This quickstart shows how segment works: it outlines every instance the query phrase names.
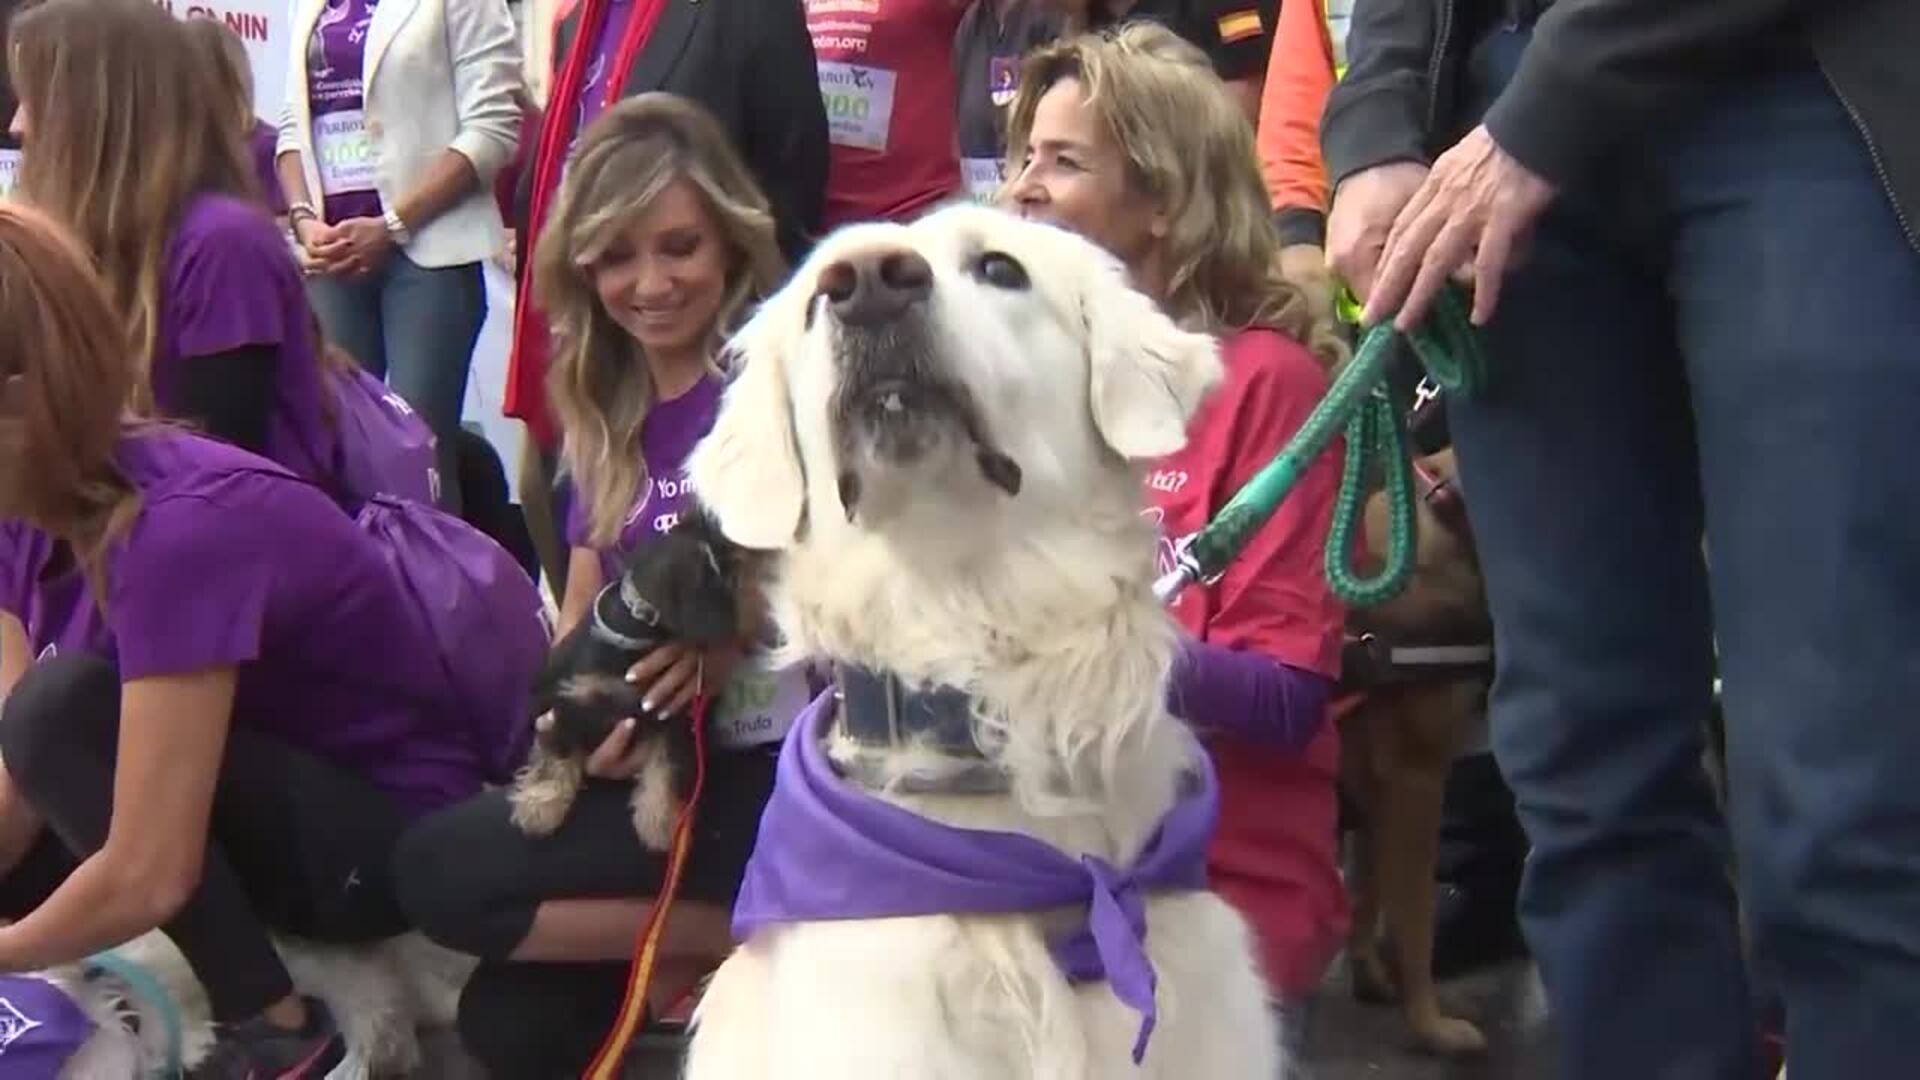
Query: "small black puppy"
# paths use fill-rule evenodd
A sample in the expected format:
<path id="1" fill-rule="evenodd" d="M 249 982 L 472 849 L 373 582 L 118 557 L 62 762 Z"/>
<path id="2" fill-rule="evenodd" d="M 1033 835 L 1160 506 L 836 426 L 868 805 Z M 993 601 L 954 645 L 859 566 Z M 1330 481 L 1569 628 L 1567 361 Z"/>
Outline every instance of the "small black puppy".
<path id="1" fill-rule="evenodd" d="M 642 712 L 642 691 L 624 680 L 628 670 L 656 647 L 672 641 L 707 649 L 743 639 L 742 584 L 747 568 L 747 551 L 727 541 L 709 517 L 694 511 L 668 532 L 651 538 L 632 554 L 619 579 L 602 590 L 588 615 L 557 645 L 535 687 L 535 714 L 552 716 L 537 737 L 529 763 L 517 776 L 510 796 L 513 823 L 528 835 L 550 835 L 565 819 L 585 778 L 584 761 L 626 717 L 639 720 L 633 746 L 645 756 L 632 796 L 635 831 L 650 850 L 666 850 L 676 818 L 690 793 L 695 766 L 693 736 L 685 716 L 663 719 Z"/>

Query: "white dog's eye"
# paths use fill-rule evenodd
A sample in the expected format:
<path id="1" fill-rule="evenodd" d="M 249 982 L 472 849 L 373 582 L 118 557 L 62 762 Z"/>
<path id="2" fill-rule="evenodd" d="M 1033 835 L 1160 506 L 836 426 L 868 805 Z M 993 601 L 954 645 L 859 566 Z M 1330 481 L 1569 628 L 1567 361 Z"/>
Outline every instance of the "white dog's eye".
<path id="1" fill-rule="evenodd" d="M 995 251 L 988 251 L 977 257 L 972 268 L 974 275 L 982 281 L 997 288 L 1009 290 L 1021 290 L 1029 287 L 1030 279 L 1024 267 L 1010 255 Z"/>

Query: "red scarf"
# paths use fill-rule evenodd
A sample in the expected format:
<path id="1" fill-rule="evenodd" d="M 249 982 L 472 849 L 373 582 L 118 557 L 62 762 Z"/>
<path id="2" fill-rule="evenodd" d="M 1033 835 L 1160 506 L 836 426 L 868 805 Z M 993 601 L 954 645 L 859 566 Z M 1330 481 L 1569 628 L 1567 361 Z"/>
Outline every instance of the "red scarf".
<path id="1" fill-rule="evenodd" d="M 573 144 L 583 84 L 612 0 L 579 0 L 573 6 L 581 13 L 568 49 L 558 68 L 535 147 L 528 222 L 519 242 L 523 271 L 517 286 L 514 325 L 504 401 L 504 414 L 523 420 L 537 444 L 551 448 L 555 434 L 546 403 L 545 378 L 549 360 L 550 339 L 546 319 L 533 298 L 533 270 L 535 252 Z M 620 99 L 634 63 L 669 0 L 637 0 L 621 35 L 605 85 L 607 106 Z"/>

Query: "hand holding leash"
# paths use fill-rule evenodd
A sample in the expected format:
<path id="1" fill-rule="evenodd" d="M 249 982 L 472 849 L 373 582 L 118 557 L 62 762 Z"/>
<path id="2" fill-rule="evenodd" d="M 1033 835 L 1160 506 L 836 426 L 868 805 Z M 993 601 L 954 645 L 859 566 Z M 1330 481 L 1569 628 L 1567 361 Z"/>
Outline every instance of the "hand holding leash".
<path id="1" fill-rule="evenodd" d="M 656 647 L 631 668 L 626 677 L 629 683 L 641 689 L 643 694 L 643 720 L 662 719 L 685 714 L 698 695 L 723 684 L 741 654 L 734 648 L 702 650 L 680 642 L 669 642 Z"/>

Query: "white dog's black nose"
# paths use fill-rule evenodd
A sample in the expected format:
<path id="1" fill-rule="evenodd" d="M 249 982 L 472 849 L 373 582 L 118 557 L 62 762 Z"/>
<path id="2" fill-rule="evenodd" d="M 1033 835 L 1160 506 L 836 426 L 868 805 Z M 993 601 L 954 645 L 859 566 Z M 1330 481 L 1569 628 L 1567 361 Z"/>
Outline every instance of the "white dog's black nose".
<path id="1" fill-rule="evenodd" d="M 832 315 L 844 324 L 859 325 L 878 324 L 897 318 L 927 299 L 931 292 L 933 277 L 932 268 L 922 256 L 909 250 L 895 249 L 858 253 L 830 264 L 821 271 L 817 284 L 817 295 L 825 297 Z"/>

